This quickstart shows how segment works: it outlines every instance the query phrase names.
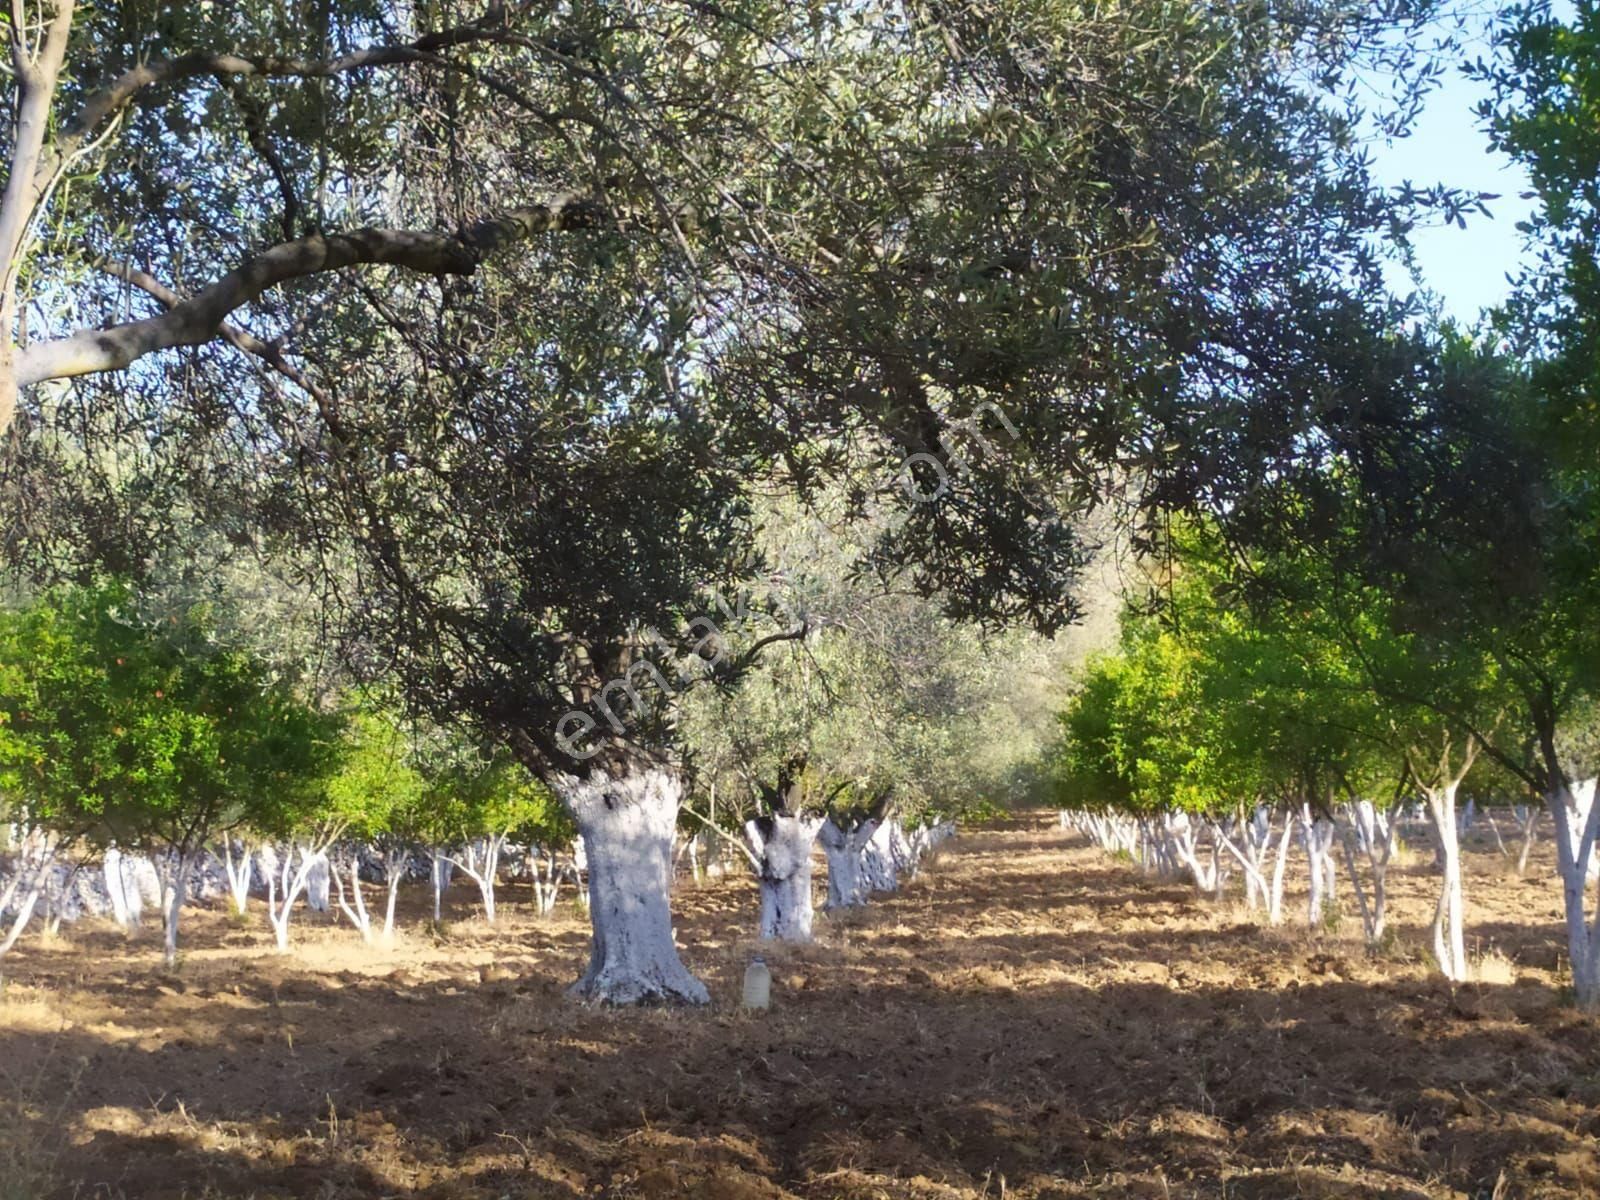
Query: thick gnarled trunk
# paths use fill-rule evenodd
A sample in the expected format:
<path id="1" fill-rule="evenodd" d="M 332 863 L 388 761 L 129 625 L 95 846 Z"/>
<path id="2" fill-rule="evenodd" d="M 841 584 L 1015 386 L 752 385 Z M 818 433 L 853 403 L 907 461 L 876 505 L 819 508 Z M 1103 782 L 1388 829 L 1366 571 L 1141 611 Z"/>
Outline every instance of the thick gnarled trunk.
<path id="1" fill-rule="evenodd" d="M 574 817 L 586 847 L 592 935 L 591 961 L 585 974 L 570 990 L 576 998 L 608 1004 L 709 1003 L 708 990 L 683 966 L 674 943 L 669 900 L 674 830 L 683 789 L 680 776 L 669 767 L 648 763 L 612 775 L 596 770 L 585 778 L 557 774 L 549 784 Z"/>
<path id="2" fill-rule="evenodd" d="M 899 869 L 895 852 L 896 830 L 893 818 L 888 818 L 879 823 L 867 840 L 860 856 L 860 867 L 869 893 L 893 893 L 899 889 Z"/>
<path id="3" fill-rule="evenodd" d="M 762 938 L 796 942 L 810 942 L 813 922 L 811 846 L 822 823 L 819 818 L 778 813 L 747 821 L 745 829 L 756 862 L 761 908 L 759 933 Z"/>
<path id="4" fill-rule="evenodd" d="M 841 827 L 830 815 L 819 829 L 819 839 L 824 849 L 828 867 L 828 893 L 826 908 L 830 910 L 866 905 L 868 896 L 867 883 L 863 869 L 863 853 L 876 832 L 879 823 L 876 818 L 870 818 L 848 828 Z"/>

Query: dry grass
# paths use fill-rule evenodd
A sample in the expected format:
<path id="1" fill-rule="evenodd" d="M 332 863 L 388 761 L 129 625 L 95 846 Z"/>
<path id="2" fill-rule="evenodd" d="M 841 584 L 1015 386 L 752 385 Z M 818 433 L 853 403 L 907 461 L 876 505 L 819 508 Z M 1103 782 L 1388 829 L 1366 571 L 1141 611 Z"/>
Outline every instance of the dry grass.
<path id="1" fill-rule="evenodd" d="M 1065 1200 L 1070 1197 L 1575 1197 L 1600 1189 L 1600 1044 L 1594 1022 L 1560 1002 L 1558 894 L 1544 859 L 1520 881 L 1479 850 L 1468 851 L 1469 918 L 1480 982 L 1453 989 L 1432 977 L 1423 952 L 1433 881 L 1419 865 L 1392 877 L 1396 948 L 1379 958 L 1364 954 L 1353 918 L 1335 933 L 1263 928 L 1258 917 L 1143 878 L 1039 821 L 962 836 L 933 872 L 869 911 L 820 921 L 817 945 L 771 951 L 776 1008 L 755 1018 L 732 1007 L 752 944 L 754 889 L 743 879 L 685 888 L 676 899 L 687 958 L 717 1000 L 711 1012 L 585 1010 L 561 997 L 585 959 L 587 927 L 568 906 L 547 922 L 524 916 L 514 894 L 498 931 L 474 921 L 465 889 L 442 936 L 416 931 L 392 948 L 367 948 L 338 926 L 301 927 L 295 954 L 274 956 L 266 928 L 238 929 L 220 913 L 195 913 L 180 973 L 162 974 L 155 930 L 130 943 L 112 929 L 72 929 L 50 947 L 31 942 L 6 964 L 15 981 L 0 1002 L 0 1168 L 21 1160 L 9 1196 L 552 1198 L 760 1200 Z"/>
<path id="2" fill-rule="evenodd" d="M 1472 978 L 1482 984 L 1502 986 L 1509 986 L 1517 982 L 1517 966 L 1509 957 L 1499 950 L 1491 947 L 1479 953 L 1472 962 Z"/>

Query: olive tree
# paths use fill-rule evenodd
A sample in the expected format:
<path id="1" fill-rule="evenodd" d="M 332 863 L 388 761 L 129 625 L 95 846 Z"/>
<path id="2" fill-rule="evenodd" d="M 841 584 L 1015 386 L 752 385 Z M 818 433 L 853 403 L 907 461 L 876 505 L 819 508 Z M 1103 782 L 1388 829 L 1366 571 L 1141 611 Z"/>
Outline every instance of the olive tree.
<path id="1" fill-rule="evenodd" d="M 1207 414 L 1263 411 L 1243 428 L 1285 430 L 1319 419 L 1325 361 L 1349 351 L 1330 331 L 1392 324 L 1372 252 L 1404 215 L 1367 181 L 1341 85 L 1380 60 L 1414 83 L 1416 56 L 1392 36 L 1430 7 L 1305 0 L 1259 7 L 1079 9 L 1033 0 L 930 10 L 893 3 L 705 8 L 327 4 L 310 23 L 291 5 L 85 8 L 57 0 L 13 12 L 16 108 L 10 183 L 0 208 L 1 311 L 31 319 L 0 360 L 0 422 L 19 403 L 12 494 L 53 500 L 15 507 L 20 528 L 95 498 L 74 485 L 88 446 L 133 436 L 152 471 L 299 563 L 351 631 L 358 668 L 398 682 L 409 705 L 506 747 L 563 801 L 583 833 L 595 897 L 593 962 L 578 994 L 605 1001 L 705 1000 L 671 942 L 670 843 L 684 783 L 669 703 L 690 679 L 729 684 L 806 621 L 757 623 L 722 652 L 713 601 L 763 579 L 750 493 L 758 487 L 806 496 L 844 479 L 847 523 L 880 511 L 862 567 L 941 603 L 951 619 L 1057 630 L 1078 616 L 1076 516 L 1112 470 L 1169 490 L 1202 488 L 1217 444 L 1237 431 Z"/>

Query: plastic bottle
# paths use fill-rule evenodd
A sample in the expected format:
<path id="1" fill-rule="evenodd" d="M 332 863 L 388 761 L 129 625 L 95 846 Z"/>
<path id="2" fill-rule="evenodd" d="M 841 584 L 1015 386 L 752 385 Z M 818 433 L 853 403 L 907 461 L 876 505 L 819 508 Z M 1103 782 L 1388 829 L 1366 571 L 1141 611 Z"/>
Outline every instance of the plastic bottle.
<path id="1" fill-rule="evenodd" d="M 745 1008 L 751 1010 L 766 1010 L 770 1005 L 771 975 L 762 956 L 756 955 L 745 971 L 743 990 L 743 1003 Z"/>

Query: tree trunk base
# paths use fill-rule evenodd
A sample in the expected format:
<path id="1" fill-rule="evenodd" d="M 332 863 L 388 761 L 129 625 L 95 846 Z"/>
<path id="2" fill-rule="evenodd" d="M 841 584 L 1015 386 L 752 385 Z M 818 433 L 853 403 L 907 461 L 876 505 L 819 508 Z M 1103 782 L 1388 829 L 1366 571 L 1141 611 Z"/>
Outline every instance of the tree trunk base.
<path id="1" fill-rule="evenodd" d="M 674 950 L 669 959 L 646 963 L 632 962 L 592 963 L 586 975 L 568 989 L 568 995 L 581 1001 L 611 1006 L 706 1005 L 711 1001 L 707 988 L 684 967 Z"/>
<path id="2" fill-rule="evenodd" d="M 813 907 L 811 897 L 811 872 L 809 866 L 784 880 L 759 880 L 761 906 L 759 934 L 761 938 L 800 943 L 810 942 L 812 938 Z"/>
<path id="3" fill-rule="evenodd" d="M 651 766 L 614 776 L 595 771 L 588 778 L 558 777 L 551 785 L 576 818 L 587 851 L 588 887 L 593 934 L 590 967 L 568 993 L 577 999 L 608 1005 L 708 1004 L 708 989 L 683 966 L 674 943 L 670 911 L 671 849 L 683 784 L 675 772 L 663 767 Z"/>

